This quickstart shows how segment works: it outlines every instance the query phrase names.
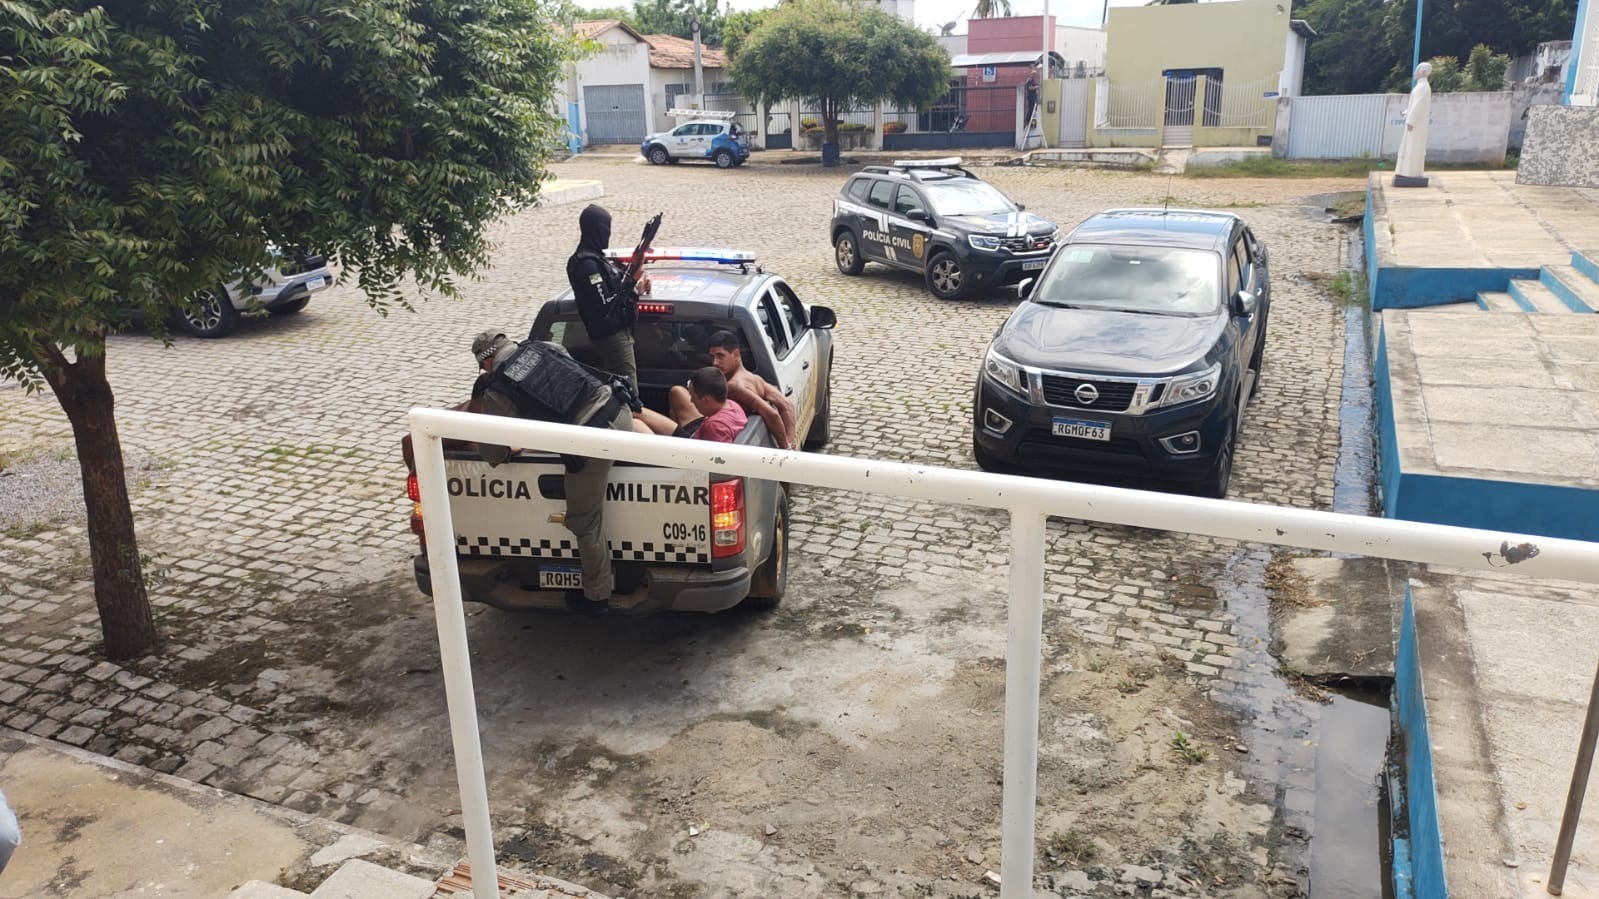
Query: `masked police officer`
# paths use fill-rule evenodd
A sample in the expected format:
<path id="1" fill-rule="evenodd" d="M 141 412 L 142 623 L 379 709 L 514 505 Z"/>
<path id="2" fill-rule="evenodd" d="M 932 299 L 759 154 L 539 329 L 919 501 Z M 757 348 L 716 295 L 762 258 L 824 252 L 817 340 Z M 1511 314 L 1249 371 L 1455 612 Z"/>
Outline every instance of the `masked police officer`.
<path id="1" fill-rule="evenodd" d="M 479 395 L 482 413 L 633 431 L 626 389 L 605 383 L 570 357 L 564 346 L 540 341 L 512 342 L 504 333 L 492 330 L 481 332 L 473 341 L 472 352 L 484 374 L 473 391 Z M 613 566 L 603 531 L 603 507 L 611 460 L 563 456 L 566 465 L 565 488 L 567 507 L 564 524 L 575 536 L 582 568 L 582 590 L 567 594 L 568 604 L 583 611 L 603 614 L 614 588 Z M 480 443 L 479 454 L 493 466 L 504 462 L 514 451 L 509 447 Z"/>
<path id="2" fill-rule="evenodd" d="M 638 294 L 649 292 L 650 284 L 641 266 L 629 277 L 604 255 L 610 240 L 612 222 L 610 212 L 597 205 L 590 204 L 580 214 L 580 244 L 567 263 L 567 273 L 582 321 L 604 369 L 625 378 L 636 392 L 638 383 L 633 343 L 632 327 L 637 318 Z"/>

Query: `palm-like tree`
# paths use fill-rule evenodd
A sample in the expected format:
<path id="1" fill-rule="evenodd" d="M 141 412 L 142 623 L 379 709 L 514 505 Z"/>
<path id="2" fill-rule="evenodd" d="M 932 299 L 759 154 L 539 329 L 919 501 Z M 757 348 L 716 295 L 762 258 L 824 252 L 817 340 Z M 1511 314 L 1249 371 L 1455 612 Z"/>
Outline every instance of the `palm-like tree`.
<path id="1" fill-rule="evenodd" d="M 998 16 L 1008 17 L 1012 15 L 1012 10 L 1010 0 L 977 0 L 973 15 L 974 18 L 986 18 Z"/>

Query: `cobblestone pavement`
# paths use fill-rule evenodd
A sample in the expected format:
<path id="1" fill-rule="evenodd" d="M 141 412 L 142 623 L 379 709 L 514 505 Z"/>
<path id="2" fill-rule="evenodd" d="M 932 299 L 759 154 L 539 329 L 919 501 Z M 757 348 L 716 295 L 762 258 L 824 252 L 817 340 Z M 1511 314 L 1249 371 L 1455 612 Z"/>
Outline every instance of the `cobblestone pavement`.
<path id="1" fill-rule="evenodd" d="M 463 286 L 464 297 L 379 316 L 347 285 L 319 294 L 302 315 L 246 321 L 233 338 L 162 346 L 139 333 L 113 338 L 108 355 L 142 545 L 158 583 L 150 591 L 169 644 L 164 655 L 121 666 L 101 660 L 81 513 L 30 514 L 5 500 L 11 485 L 72 458 L 71 432 L 55 400 L 0 383 L 0 596 L 0 725 L 403 838 L 453 845 L 459 820 L 430 605 L 413 586 L 398 442 L 408 408 L 458 401 L 473 376 L 465 345 L 481 327 L 526 328 L 540 301 L 560 290 L 578 207 L 527 210 L 497 228 L 498 265 Z M 997 864 L 1007 522 L 992 512 L 801 488 L 794 509 L 791 595 L 778 615 L 598 622 L 468 612 L 492 795 L 505 857 L 613 892 L 641 895 L 955 895 Z M 1263 580 L 1270 548 L 1174 534 L 1052 520 L 1048 560 L 1039 836 L 1092 835 L 1098 856 L 1040 855 L 1038 886 L 1068 896 L 1159 889 L 1170 895 L 1292 894 L 1305 887 L 1305 845 L 1312 832 L 1315 707 L 1284 690 L 1269 654 Z M 835 271 L 825 237 L 832 196 L 845 174 L 787 165 L 720 170 L 605 160 L 562 163 L 563 177 L 602 179 L 620 243 L 652 212 L 665 210 L 661 243 L 749 246 L 808 300 L 839 312 L 832 453 L 970 468 L 971 385 L 986 341 L 1015 300 L 936 301 L 913 276 L 872 267 L 859 279 Z M 1032 210 L 1068 226 L 1109 205 L 1204 205 L 1236 208 L 1273 250 L 1274 307 L 1262 386 L 1238 447 L 1232 498 L 1324 509 L 1332 503 L 1344 337 L 1343 312 L 1312 276 L 1341 267 L 1342 236 L 1307 198 L 1359 182 L 1190 180 L 1085 170 L 993 168 L 982 173 Z M 1210 746 L 1180 766 L 1168 744 L 1179 730 Z"/>

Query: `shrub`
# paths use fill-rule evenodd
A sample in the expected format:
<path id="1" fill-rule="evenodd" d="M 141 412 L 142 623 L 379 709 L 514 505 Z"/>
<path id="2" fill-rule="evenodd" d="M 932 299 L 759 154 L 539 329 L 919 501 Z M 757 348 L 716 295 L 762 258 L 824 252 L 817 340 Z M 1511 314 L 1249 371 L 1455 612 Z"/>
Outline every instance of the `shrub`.
<path id="1" fill-rule="evenodd" d="M 895 120 L 884 123 L 883 129 L 885 134 L 906 132 L 907 128 L 906 124 L 902 121 Z"/>

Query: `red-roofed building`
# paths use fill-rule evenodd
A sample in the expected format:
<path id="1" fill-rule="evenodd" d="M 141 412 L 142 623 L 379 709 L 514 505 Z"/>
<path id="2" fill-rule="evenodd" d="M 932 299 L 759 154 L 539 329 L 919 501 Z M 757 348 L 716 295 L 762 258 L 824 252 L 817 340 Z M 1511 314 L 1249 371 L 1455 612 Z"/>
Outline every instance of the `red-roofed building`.
<path id="1" fill-rule="evenodd" d="M 694 42 L 669 35 L 643 35 L 617 19 L 575 23 L 574 31 L 591 43 L 591 51 L 569 68 L 563 104 L 577 102 L 583 145 L 638 144 L 649 133 L 667 130 L 675 124 L 665 112 L 674 105 L 685 106 L 677 98 L 694 93 Z M 725 82 L 725 60 L 720 49 L 701 47 L 701 68 L 705 93 L 732 93 L 732 87 Z"/>

